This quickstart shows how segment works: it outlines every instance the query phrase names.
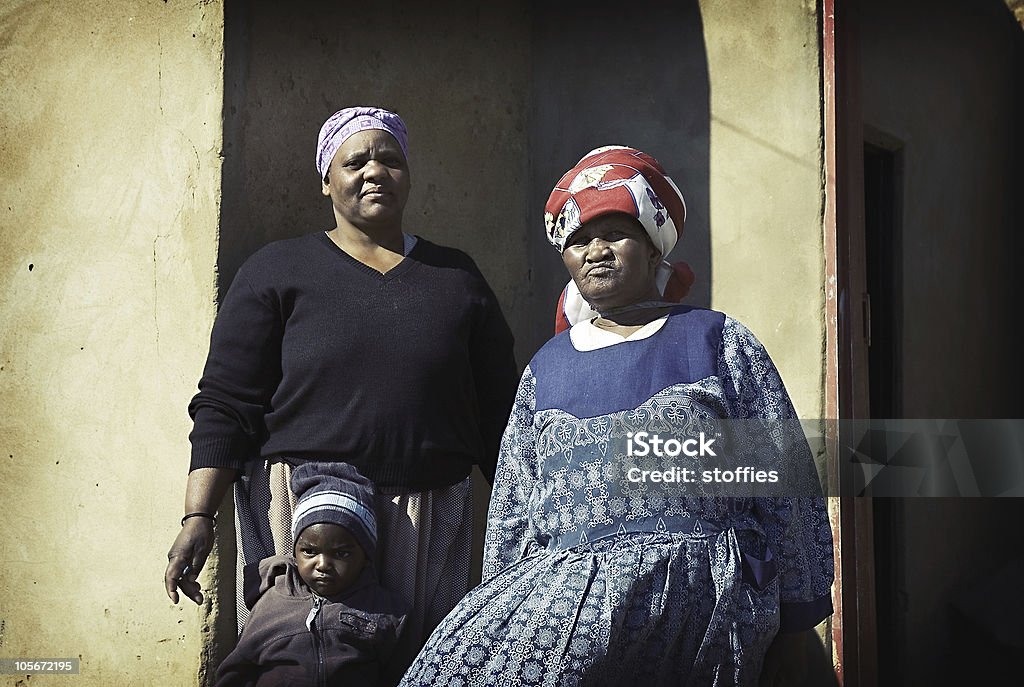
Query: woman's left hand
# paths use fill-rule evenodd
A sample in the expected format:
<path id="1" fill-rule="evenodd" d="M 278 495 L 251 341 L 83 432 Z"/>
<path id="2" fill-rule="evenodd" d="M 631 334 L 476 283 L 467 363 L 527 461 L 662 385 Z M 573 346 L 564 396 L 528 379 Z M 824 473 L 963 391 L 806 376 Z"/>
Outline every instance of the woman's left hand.
<path id="1" fill-rule="evenodd" d="M 767 651 L 759 683 L 760 687 L 797 687 L 804 682 L 807 672 L 807 648 L 808 633 L 814 630 L 807 630 L 793 633 L 778 633 Z"/>

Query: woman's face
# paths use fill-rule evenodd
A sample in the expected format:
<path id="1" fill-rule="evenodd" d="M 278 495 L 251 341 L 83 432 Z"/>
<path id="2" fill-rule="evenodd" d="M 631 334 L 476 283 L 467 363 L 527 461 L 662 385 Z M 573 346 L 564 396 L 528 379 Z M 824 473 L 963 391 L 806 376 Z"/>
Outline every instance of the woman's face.
<path id="1" fill-rule="evenodd" d="M 400 224 L 410 187 L 410 177 L 406 161 L 399 143 L 386 131 L 371 129 L 350 136 L 337 151 L 330 164 L 327 177 L 323 184 L 322 193 L 331 198 L 336 217 L 360 228 L 384 225 Z"/>
<path id="2" fill-rule="evenodd" d="M 613 213 L 601 216 L 583 225 L 568 241 L 562 255 L 563 261 L 584 298 L 599 311 L 659 298 L 654 275 L 662 256 L 653 246 L 646 232 L 636 219 L 623 213 Z"/>

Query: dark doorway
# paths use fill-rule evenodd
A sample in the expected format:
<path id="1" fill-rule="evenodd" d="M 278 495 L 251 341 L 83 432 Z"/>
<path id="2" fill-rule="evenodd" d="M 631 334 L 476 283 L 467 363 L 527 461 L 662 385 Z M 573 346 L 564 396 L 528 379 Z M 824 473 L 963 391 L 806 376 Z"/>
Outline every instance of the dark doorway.
<path id="1" fill-rule="evenodd" d="M 864 151 L 865 234 L 867 290 L 866 311 L 869 370 L 869 395 L 870 413 L 873 418 L 899 418 L 901 410 L 902 269 L 902 235 L 898 219 L 900 175 L 900 156 L 898 151 L 866 143 Z"/>
<path id="2" fill-rule="evenodd" d="M 864 149 L 865 270 L 868 296 L 864 301 L 867 345 L 870 414 L 872 418 L 899 418 L 901 413 L 902 271 L 903 246 L 900 220 L 901 154 L 895 145 L 885 147 L 866 143 Z M 872 504 L 874 545 L 878 675 L 881 685 L 904 685 L 903 650 L 902 641 L 905 625 L 906 593 L 903 584 L 905 563 L 897 533 L 902 530 L 902 498 L 874 498 Z"/>

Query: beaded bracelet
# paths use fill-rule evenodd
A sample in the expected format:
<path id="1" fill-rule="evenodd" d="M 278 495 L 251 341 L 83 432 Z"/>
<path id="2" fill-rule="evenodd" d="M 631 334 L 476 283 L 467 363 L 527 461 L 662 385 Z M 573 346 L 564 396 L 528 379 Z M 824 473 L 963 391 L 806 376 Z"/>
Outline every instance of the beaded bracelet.
<path id="1" fill-rule="evenodd" d="M 181 525 L 184 526 L 186 520 L 195 517 L 202 517 L 209 518 L 216 525 L 216 519 L 214 515 L 209 513 L 203 512 L 193 512 L 185 515 L 181 520 Z"/>

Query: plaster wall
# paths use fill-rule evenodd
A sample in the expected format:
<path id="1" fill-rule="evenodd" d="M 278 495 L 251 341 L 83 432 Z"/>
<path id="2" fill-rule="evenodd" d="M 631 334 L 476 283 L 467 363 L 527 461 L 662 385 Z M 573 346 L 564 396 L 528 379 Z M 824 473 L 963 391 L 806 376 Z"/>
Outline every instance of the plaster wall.
<path id="1" fill-rule="evenodd" d="M 705 31 L 710 89 L 709 213 L 712 274 L 711 307 L 722 310 L 747 325 L 767 347 L 784 380 L 800 418 L 822 418 L 824 413 L 824 332 L 823 163 L 818 21 L 815 2 L 772 1 L 742 4 L 706 1 L 701 3 Z"/>
<path id="2" fill-rule="evenodd" d="M 3 676 L 3 684 L 199 684 L 205 633 L 216 606 L 170 605 L 162 586 L 165 553 L 177 531 L 189 451 L 186 407 L 201 368 L 215 307 L 215 271 L 220 172 L 222 81 L 222 12 L 217 2 L 5 2 L 0 3 L 0 317 L 0 502 L 4 512 L 0 543 L 0 657 L 80 657 L 79 676 Z"/>

